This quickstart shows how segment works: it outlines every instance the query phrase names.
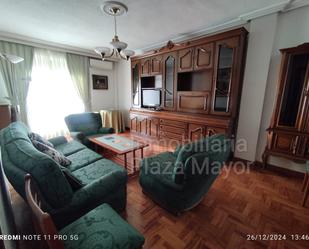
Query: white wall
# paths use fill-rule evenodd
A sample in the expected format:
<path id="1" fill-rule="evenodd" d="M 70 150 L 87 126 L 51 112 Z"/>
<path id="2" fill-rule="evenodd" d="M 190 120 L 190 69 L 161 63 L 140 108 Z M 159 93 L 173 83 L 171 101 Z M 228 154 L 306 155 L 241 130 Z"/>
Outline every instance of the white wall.
<path id="1" fill-rule="evenodd" d="M 123 113 L 126 127 L 129 127 L 129 110 L 131 106 L 131 72 L 130 61 L 126 61 L 122 60 L 117 63 L 115 63 L 116 78 L 118 89 L 118 107 L 122 112 Z"/>
<path id="2" fill-rule="evenodd" d="M 237 133 L 237 139 L 245 139 L 247 143 L 247 151 L 240 152 L 236 150 L 235 155 L 237 157 L 251 161 L 255 161 L 256 147 L 259 135 L 260 123 L 262 113 L 265 91 L 267 82 L 268 70 L 270 62 L 272 49 L 273 49 L 273 42 L 276 34 L 277 14 L 273 14 L 265 17 L 252 20 L 248 29 L 249 33 L 248 38 L 248 44 L 243 86 L 240 109 L 238 130 Z"/>
<path id="3" fill-rule="evenodd" d="M 108 62 L 97 60 L 90 59 L 90 70 L 89 68 L 90 75 L 90 85 L 91 99 L 92 111 L 98 111 L 104 109 L 117 109 L 118 102 L 117 101 L 117 83 L 115 80 L 115 72 L 113 62 Z M 107 75 L 108 77 L 108 90 L 93 90 L 92 80 L 92 76 L 93 74 L 100 75 Z"/>

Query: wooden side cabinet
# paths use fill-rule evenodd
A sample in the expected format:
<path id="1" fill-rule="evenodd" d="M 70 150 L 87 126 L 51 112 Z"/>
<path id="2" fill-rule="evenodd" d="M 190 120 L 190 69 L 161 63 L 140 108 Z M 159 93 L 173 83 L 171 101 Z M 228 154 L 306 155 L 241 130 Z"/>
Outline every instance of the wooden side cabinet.
<path id="1" fill-rule="evenodd" d="M 297 47 L 289 48 L 281 50 L 282 56 L 282 61 L 281 65 L 278 90 L 275 108 L 273 114 L 272 121 L 268 130 L 267 143 L 263 156 L 263 161 L 265 167 L 269 156 L 274 156 L 283 157 L 300 163 L 309 160 L 308 146 L 309 136 L 308 114 L 309 110 L 309 43 L 306 43 Z"/>

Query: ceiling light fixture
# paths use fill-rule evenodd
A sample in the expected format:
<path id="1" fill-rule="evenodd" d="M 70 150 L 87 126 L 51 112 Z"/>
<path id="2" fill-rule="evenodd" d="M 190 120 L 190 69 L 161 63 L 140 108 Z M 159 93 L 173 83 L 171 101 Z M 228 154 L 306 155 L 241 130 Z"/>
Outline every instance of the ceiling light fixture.
<path id="1" fill-rule="evenodd" d="M 102 60 L 105 60 L 107 58 L 117 57 L 122 59 L 129 60 L 130 57 L 134 55 L 134 51 L 130 50 L 126 50 L 127 46 L 128 46 L 127 43 L 120 41 L 118 36 L 117 33 L 117 24 L 116 17 L 122 15 L 128 11 L 128 10 L 127 6 L 122 3 L 114 1 L 108 1 L 103 5 L 101 6 L 101 10 L 105 12 L 105 13 L 114 17 L 114 36 L 111 42 L 109 43 L 111 44 L 113 48 L 105 47 L 97 47 L 95 48 L 95 52 L 101 55 Z"/>

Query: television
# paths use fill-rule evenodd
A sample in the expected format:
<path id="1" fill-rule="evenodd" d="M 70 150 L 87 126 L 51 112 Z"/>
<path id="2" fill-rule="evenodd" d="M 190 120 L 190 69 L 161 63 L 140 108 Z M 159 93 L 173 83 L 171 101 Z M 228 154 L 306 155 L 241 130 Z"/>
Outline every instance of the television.
<path id="1" fill-rule="evenodd" d="M 161 105 L 161 90 L 159 89 L 143 89 L 142 92 L 142 106 L 145 107 L 157 107 Z"/>

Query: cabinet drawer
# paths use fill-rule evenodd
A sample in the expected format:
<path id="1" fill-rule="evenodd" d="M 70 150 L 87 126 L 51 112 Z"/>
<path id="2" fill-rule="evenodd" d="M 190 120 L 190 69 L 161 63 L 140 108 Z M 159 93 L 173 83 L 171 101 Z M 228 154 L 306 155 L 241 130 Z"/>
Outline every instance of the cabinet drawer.
<path id="1" fill-rule="evenodd" d="M 179 141 L 181 141 L 185 139 L 185 136 L 182 134 L 178 134 L 170 132 L 162 131 L 160 131 L 160 139 L 173 139 Z"/>
<path id="2" fill-rule="evenodd" d="M 187 123 L 176 121 L 172 120 L 160 119 L 160 125 L 165 125 L 179 127 L 185 129 L 187 129 Z"/>
<path id="3" fill-rule="evenodd" d="M 182 134 L 181 135 L 185 133 L 186 131 L 186 129 L 178 127 L 169 126 L 165 125 L 160 125 L 160 131 L 165 131 L 174 133 L 178 134 Z"/>

